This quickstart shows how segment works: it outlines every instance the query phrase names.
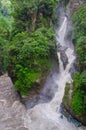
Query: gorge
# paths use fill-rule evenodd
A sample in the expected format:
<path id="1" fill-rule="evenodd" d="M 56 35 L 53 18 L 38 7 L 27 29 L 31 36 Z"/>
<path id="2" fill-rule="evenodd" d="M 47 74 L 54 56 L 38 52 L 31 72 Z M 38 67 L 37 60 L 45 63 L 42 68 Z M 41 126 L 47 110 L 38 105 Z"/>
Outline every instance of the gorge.
<path id="1" fill-rule="evenodd" d="M 68 26 L 69 22 L 67 16 L 63 15 L 62 21 L 63 21 L 61 26 L 60 26 L 59 30 L 56 34 L 57 43 L 59 42 L 60 49 L 58 53 L 57 53 L 59 60 L 59 74 L 57 73 L 53 73 L 52 76 L 48 77 L 50 78 L 49 81 L 47 81 L 44 88 L 46 91 L 43 91 L 45 92 L 47 91 L 48 93 L 54 89 L 56 89 L 52 91 L 54 91 L 55 95 L 51 101 L 47 103 L 41 103 L 41 100 L 39 100 L 39 104 L 36 105 L 32 108 L 27 111 L 28 117 L 30 117 L 30 121 L 29 119 L 25 125 L 31 130 L 64 130 L 70 130 L 68 129 L 75 130 L 83 130 L 83 128 L 79 127 L 81 128 L 76 127 L 73 123 L 68 122 L 66 118 L 60 114 L 60 106 L 62 102 L 62 99 L 64 95 L 64 91 L 66 83 L 72 83 L 71 73 L 69 72 L 74 63 L 76 56 L 75 58 L 74 49 L 72 43 L 72 42 L 67 39 L 68 41 L 65 40 L 66 38 Z M 65 50 L 68 60 L 68 63 L 64 69 L 63 63 L 61 59 L 61 51 L 63 51 Z M 53 80 L 53 81 L 49 83 L 50 79 L 52 78 Z M 51 86 L 50 90 L 46 90 L 50 88 L 49 87 L 49 84 Z M 48 87 L 48 88 L 45 88 L 47 85 Z M 25 119 L 25 123 L 26 121 L 28 119 Z M 61 48 L 64 48 L 64 50 L 63 49 Z M 62 116 L 62 118 L 60 117 Z M 54 86 L 56 87 L 53 87 Z"/>
<path id="2" fill-rule="evenodd" d="M 85 130 L 86 128 L 84 125 L 82 116 L 77 118 L 77 114 L 70 112 L 72 108 L 69 106 L 65 107 L 65 112 L 62 106 L 70 105 L 66 103 L 71 102 L 72 97 L 73 89 L 68 89 L 68 95 L 66 95 L 66 91 L 67 85 L 73 88 L 75 84 L 75 80 L 73 76 L 76 72 L 77 64 L 76 66 L 77 58 L 77 52 L 75 51 L 75 47 L 73 43 L 74 39 L 73 38 L 73 28 L 71 16 L 76 9 L 80 7 L 83 2 L 80 0 L 71 0 L 66 8 L 67 10 L 63 7 L 62 0 L 55 11 L 57 11 L 56 16 L 56 20 L 54 17 L 54 22 L 56 22 L 55 30 L 55 36 L 52 27 L 52 17 L 53 13 L 52 9 L 56 7 L 55 2 L 45 1 L 41 1 L 39 0 L 39 4 L 33 1 L 30 1 L 29 6 L 26 0 L 23 7 L 21 1 L 15 1 L 17 2 L 12 1 L 14 5 L 15 9 L 14 17 L 15 19 L 15 25 L 11 34 L 8 39 L 8 32 L 6 38 L 9 42 L 5 41 L 2 42 L 3 36 L 6 32 L 1 35 L 0 38 L 2 38 L 0 42 L 1 42 L 7 45 L 1 48 L 1 53 L 4 57 L 0 57 L 3 62 L 0 64 L 3 68 L 7 66 L 7 70 L 8 74 L 1 75 L 0 78 L 0 130 L 70 130 Z M 45 82 L 39 90 L 40 85 L 38 80 L 44 76 L 47 77 Z M 33 89 L 39 89 L 38 92 L 37 98 L 33 98 L 35 94 L 30 96 L 30 91 L 36 91 Z M 53 60 L 56 52 L 56 64 L 49 62 L 49 57 L 51 56 Z M 22 103 L 22 99 L 26 96 L 28 101 Z M 54 65 L 50 70 L 50 63 Z M 19 2 L 20 2 L 21 10 L 19 7 Z M 13 83 L 12 82 L 9 76 L 11 76 Z M 3 49 L 5 53 L 5 56 L 3 54 Z M 6 63 L 6 61 L 9 57 L 9 59 Z M 35 81 L 35 87 L 33 86 Z M 27 98 L 27 92 L 29 93 Z M 66 112 L 69 114 L 66 116 Z M 12 86 L 14 82 L 14 87 Z M 37 88 L 37 84 L 39 87 Z M 32 98 L 32 100 L 28 99 Z M 81 10 L 82 12 L 82 7 Z M 56 42 L 56 47 L 55 45 Z M 41 82 L 42 85 L 42 81 Z"/>

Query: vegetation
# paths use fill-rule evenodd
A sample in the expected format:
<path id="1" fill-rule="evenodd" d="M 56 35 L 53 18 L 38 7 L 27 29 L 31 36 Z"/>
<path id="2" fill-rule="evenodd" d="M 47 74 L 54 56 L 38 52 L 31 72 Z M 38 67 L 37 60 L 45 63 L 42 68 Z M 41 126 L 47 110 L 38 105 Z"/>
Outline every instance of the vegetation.
<path id="1" fill-rule="evenodd" d="M 73 110 L 76 114 L 80 116 L 81 115 L 82 115 L 86 114 L 86 110 L 85 112 L 86 108 L 86 104 L 85 100 L 86 92 L 86 70 L 84 71 L 80 74 L 81 73 L 76 73 L 74 76 L 74 82 L 73 87 L 74 85 L 73 89 L 72 102 L 72 104 Z"/>
<path id="2" fill-rule="evenodd" d="M 72 99 L 72 106 L 74 111 L 77 115 L 81 115 L 86 114 L 86 101 L 85 103 L 86 95 L 86 5 L 84 5 L 80 7 L 75 13 L 72 18 L 73 20 L 75 31 L 74 29 L 75 35 L 74 43 L 76 48 L 78 60 L 79 62 L 78 66 L 79 70 L 78 68 L 79 73 L 76 73 L 74 76 L 73 92 Z"/>
<path id="3" fill-rule="evenodd" d="M 0 3 L 0 73 L 3 72 L 8 72 L 12 79 L 13 80 L 15 89 L 20 92 L 21 95 L 24 95 L 28 93 L 33 86 L 35 82 L 49 72 L 50 68 L 50 57 L 55 55 L 55 46 L 54 31 L 52 26 L 54 21 L 57 20 L 55 15 L 55 17 L 54 18 L 55 9 L 58 3 L 58 0 L 26 0 L 10 0 L 1 0 Z M 68 93 L 70 89 L 70 85 L 68 83 L 66 89 L 66 94 L 64 100 L 65 103 L 67 100 L 67 104 L 73 111 L 73 113 L 80 117 L 81 117 L 86 114 L 86 82 L 86 5 L 85 3 L 73 14 L 72 19 L 74 27 L 74 42 L 77 54 L 78 62 L 79 60 L 78 68 L 78 72 L 74 74 L 74 80 L 73 84 L 71 102 L 68 101 L 69 96 L 68 98 L 67 92 Z M 66 6 L 68 2 L 68 1 L 69 0 L 63 1 Z"/>
<path id="4" fill-rule="evenodd" d="M 66 7 L 69 1 L 70 0 L 62 0 L 65 7 Z"/>
<path id="5" fill-rule="evenodd" d="M 73 42 L 75 46 L 77 57 L 78 62 L 77 65 L 77 71 L 73 76 L 73 84 L 72 86 L 69 84 L 66 85 L 65 94 L 63 100 L 64 104 L 71 113 L 84 124 L 86 125 L 86 3 L 83 4 L 85 5 L 81 5 L 77 10 L 77 12 L 76 10 L 74 14 L 73 12 L 72 18 L 74 29 L 74 37 Z M 70 96 L 70 91 L 72 92 Z"/>
<path id="6" fill-rule="evenodd" d="M 15 0 L 11 0 L 14 7 L 14 11 L 13 15 L 15 19 L 16 32 L 19 31 L 24 31 L 26 30 L 28 32 L 33 31 L 40 27 L 45 26 L 47 28 L 51 26 L 52 24 L 52 17 L 56 6 L 58 2 L 58 0 L 46 0 L 48 1 L 44 0 L 28 0 L 30 1 L 25 0 L 19 1 L 17 0 L 13 1 Z M 18 26 L 18 31 L 17 29 Z"/>
<path id="7" fill-rule="evenodd" d="M 71 95 L 69 95 L 69 92 L 71 88 L 71 85 L 68 83 L 66 83 L 65 92 L 64 96 L 63 101 L 66 107 L 69 108 L 67 107 L 71 108 L 71 103 L 69 99 L 71 99 Z"/>
<path id="8" fill-rule="evenodd" d="M 12 28 L 13 18 L 10 14 L 12 11 L 12 9 L 10 1 L 6 0 L 1 0 L 0 3 L 0 74 L 2 71 L 6 71 L 7 70 L 8 60 L 8 50 L 9 44 L 8 46 L 9 42 L 11 35 Z"/>
<path id="9" fill-rule="evenodd" d="M 55 43 L 53 25 L 52 27 L 54 18 L 53 15 L 55 11 L 56 5 L 58 4 L 58 0 L 28 0 L 30 1 L 24 0 L 20 0 L 22 1 L 16 0 L 10 0 L 1 0 L 0 5 L 0 55 L 0 66 L 1 70 L 0 71 L 6 72 L 6 70 L 13 80 L 15 89 L 20 92 L 21 95 L 27 94 L 30 89 L 36 81 L 37 79 L 41 79 L 44 75 L 48 73 L 50 69 L 50 56 L 55 54 Z M 51 48 L 53 48 L 53 51 L 51 51 Z"/>
<path id="10" fill-rule="evenodd" d="M 27 80 L 28 83 L 25 84 L 30 84 L 34 83 L 31 81 L 34 81 L 34 75 L 36 80 L 40 78 L 40 75 L 41 77 L 44 72 L 44 74 L 48 72 L 50 67 L 49 60 L 50 55 L 50 51 L 49 42 L 50 44 L 53 40 L 54 33 L 53 33 L 52 29 L 46 30 L 45 28 L 41 28 L 33 32 L 32 32 L 29 34 L 26 32 L 19 33 L 13 37 L 13 38 L 12 42 L 9 48 L 9 64 L 8 69 L 9 67 L 9 73 L 14 81 L 16 80 L 16 76 L 18 80 L 20 80 L 19 76 L 22 77 L 22 75 L 20 76 L 24 71 L 24 67 L 25 68 L 28 70 L 26 75 L 29 76 L 30 76 L 29 79 L 32 78 L 32 80 Z M 16 84 L 16 88 L 20 90 L 19 87 L 19 85 Z M 23 72 L 21 73 L 20 74 L 20 69 Z M 21 65 L 21 67 L 19 68 L 17 67 Z M 20 84 L 21 88 L 22 86 Z M 24 89 L 23 87 L 22 91 Z M 24 80 L 25 76 L 23 79 Z M 23 83 L 22 85 L 24 86 Z M 22 70 L 21 68 L 22 66 Z"/>

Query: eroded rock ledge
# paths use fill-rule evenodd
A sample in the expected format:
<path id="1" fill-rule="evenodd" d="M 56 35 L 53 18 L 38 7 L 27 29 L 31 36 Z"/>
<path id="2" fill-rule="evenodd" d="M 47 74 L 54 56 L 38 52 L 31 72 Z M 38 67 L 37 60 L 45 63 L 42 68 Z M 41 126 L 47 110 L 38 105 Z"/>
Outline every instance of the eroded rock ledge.
<path id="1" fill-rule="evenodd" d="M 20 103 L 19 98 L 16 92 L 13 87 L 12 81 L 11 80 L 6 73 L 5 75 L 1 76 L 0 79 L 0 130 L 27 130 L 29 129 L 25 128 L 24 123 L 24 118 L 26 114 L 26 112 L 25 108 L 21 102 Z"/>

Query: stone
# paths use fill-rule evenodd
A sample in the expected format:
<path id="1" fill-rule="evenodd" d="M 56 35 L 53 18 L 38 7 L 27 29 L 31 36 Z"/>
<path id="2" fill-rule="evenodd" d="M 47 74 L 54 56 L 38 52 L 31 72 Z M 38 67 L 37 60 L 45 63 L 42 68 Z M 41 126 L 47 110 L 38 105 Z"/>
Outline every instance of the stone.
<path id="1" fill-rule="evenodd" d="M 0 130 L 28 130 L 28 129 L 24 127 L 24 118 L 26 114 L 26 110 L 22 103 L 20 102 L 19 97 L 16 91 L 14 90 L 12 80 L 11 82 L 10 76 L 9 78 L 7 74 L 4 75 L 3 74 L 0 78 Z"/>
<path id="2" fill-rule="evenodd" d="M 68 60 L 67 56 L 63 50 L 60 54 L 61 54 L 61 59 L 63 63 L 64 68 L 65 70 L 67 63 L 68 65 Z"/>
<path id="3" fill-rule="evenodd" d="M 17 130 L 30 130 L 28 128 L 22 127 Z"/>

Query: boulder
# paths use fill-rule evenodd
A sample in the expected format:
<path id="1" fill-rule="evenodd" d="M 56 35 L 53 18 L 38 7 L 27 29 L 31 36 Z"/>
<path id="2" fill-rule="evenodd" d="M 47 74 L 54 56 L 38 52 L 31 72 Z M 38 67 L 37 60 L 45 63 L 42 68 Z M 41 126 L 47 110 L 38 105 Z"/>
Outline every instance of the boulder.
<path id="1" fill-rule="evenodd" d="M 25 108 L 21 102 L 20 103 L 19 97 L 16 91 L 14 90 L 12 82 L 10 78 L 6 73 L 4 76 L 3 74 L 0 78 L 0 130 L 29 130 L 25 128 L 24 127 L 24 116 L 26 115 L 26 111 Z M 23 128 L 25 129 L 22 129 Z"/>
<path id="2" fill-rule="evenodd" d="M 61 59 L 63 63 L 64 68 L 65 70 L 67 63 L 68 65 L 68 60 L 67 56 L 63 50 L 60 54 L 61 55 Z"/>

